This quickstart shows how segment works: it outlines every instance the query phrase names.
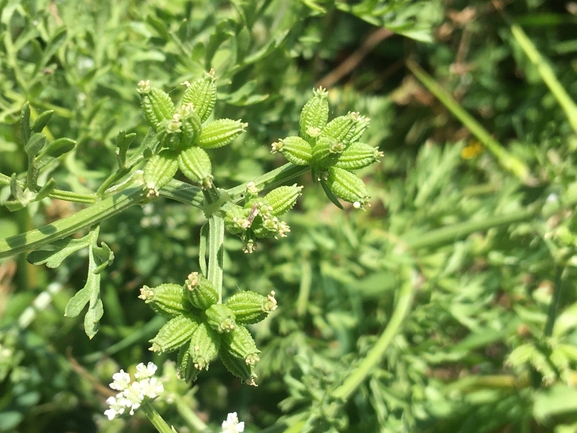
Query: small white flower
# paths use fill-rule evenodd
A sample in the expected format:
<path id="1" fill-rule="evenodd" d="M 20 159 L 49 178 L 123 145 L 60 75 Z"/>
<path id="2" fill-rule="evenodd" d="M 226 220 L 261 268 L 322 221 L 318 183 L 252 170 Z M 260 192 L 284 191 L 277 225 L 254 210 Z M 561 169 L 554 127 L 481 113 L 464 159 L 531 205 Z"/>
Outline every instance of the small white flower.
<path id="1" fill-rule="evenodd" d="M 148 378 L 140 380 L 140 386 L 142 394 L 146 397 L 153 399 L 165 391 L 162 383 L 155 377 L 151 377 L 153 378 Z"/>
<path id="2" fill-rule="evenodd" d="M 239 422 L 238 417 L 236 412 L 227 414 L 227 419 L 222 423 L 222 428 L 221 433 L 239 433 L 244 432 L 244 422 Z"/>
<path id="3" fill-rule="evenodd" d="M 130 375 L 122 370 L 121 368 L 121 370 L 113 375 L 113 383 L 109 384 L 110 388 L 120 391 L 124 390 L 129 386 L 130 382 Z"/>
<path id="4" fill-rule="evenodd" d="M 141 363 L 136 366 L 136 370 L 135 377 L 136 379 L 140 379 L 152 377 L 155 373 L 158 367 L 152 362 L 148 362 L 148 363 L 145 367 L 144 363 Z"/>

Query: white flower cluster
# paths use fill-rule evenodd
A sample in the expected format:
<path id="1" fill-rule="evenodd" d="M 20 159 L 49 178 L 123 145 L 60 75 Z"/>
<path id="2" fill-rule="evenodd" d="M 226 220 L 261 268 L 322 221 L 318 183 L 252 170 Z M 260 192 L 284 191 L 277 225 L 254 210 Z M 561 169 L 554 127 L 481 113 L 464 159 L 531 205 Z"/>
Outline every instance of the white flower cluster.
<path id="1" fill-rule="evenodd" d="M 244 422 L 239 422 L 239 420 L 236 412 L 227 414 L 227 420 L 223 421 L 221 433 L 239 433 L 244 432 Z"/>
<path id="2" fill-rule="evenodd" d="M 113 381 L 109 386 L 113 389 L 119 391 L 118 395 L 109 397 L 106 401 L 110 408 L 103 413 L 111 420 L 117 416 L 122 414 L 129 408 L 129 415 L 133 415 L 135 410 L 139 408 L 144 398 L 154 399 L 164 391 L 164 387 L 157 377 L 151 377 L 155 374 L 157 367 L 154 363 L 150 362 L 145 366 L 142 362 L 136 366 L 135 380 L 131 381 L 131 376 L 122 369 L 113 375 Z"/>

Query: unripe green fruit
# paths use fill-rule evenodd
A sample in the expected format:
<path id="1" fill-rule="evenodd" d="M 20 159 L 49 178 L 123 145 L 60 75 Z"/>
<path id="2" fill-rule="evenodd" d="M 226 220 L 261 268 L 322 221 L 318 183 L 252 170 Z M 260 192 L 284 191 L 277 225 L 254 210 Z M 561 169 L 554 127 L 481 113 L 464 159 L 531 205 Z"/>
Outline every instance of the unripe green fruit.
<path id="1" fill-rule="evenodd" d="M 297 200 L 301 193 L 303 187 L 296 184 L 289 186 L 281 186 L 269 192 L 262 200 L 269 206 L 270 215 L 275 216 L 279 216 L 284 214 L 294 207 Z"/>
<path id="2" fill-rule="evenodd" d="M 231 309 L 226 306 L 222 304 L 213 304 L 205 311 L 207 322 L 213 329 L 220 333 L 224 333 L 232 331 L 236 327 L 235 320 L 235 316 Z"/>
<path id="3" fill-rule="evenodd" d="M 290 136 L 272 144 L 272 148 L 271 153 L 281 152 L 288 161 L 299 166 L 305 166 L 310 163 L 312 155 L 312 147 L 309 142 L 298 136 Z"/>
<path id="4" fill-rule="evenodd" d="M 356 175 L 346 170 L 334 167 L 329 167 L 329 175 L 326 181 L 327 185 L 334 194 L 344 200 L 353 203 L 357 208 L 362 206 L 368 198 L 368 194 L 364 182 Z"/>
<path id="5" fill-rule="evenodd" d="M 144 168 L 144 182 L 149 191 L 148 196 L 150 198 L 158 195 L 158 191 L 172 179 L 178 169 L 177 155 L 174 151 L 168 150 L 163 150 L 158 154 L 151 157 L 146 164 Z"/>
<path id="6" fill-rule="evenodd" d="M 185 91 L 183 97 L 183 104 L 187 104 L 191 103 L 202 122 L 206 121 L 212 112 L 216 102 L 217 88 L 214 70 L 212 70 L 203 77 L 192 82 Z"/>
<path id="7" fill-rule="evenodd" d="M 141 107 L 145 116 L 150 124 L 157 132 L 161 129 L 162 125 L 170 121 L 175 113 L 175 108 L 173 103 L 168 94 L 160 89 L 150 86 L 150 81 L 141 81 L 139 84 L 139 91 L 141 95 Z"/>
<path id="8" fill-rule="evenodd" d="M 343 151 L 338 160 L 334 165 L 334 167 L 350 170 L 354 170 L 366 167 L 374 162 L 378 161 L 378 158 L 383 156 L 383 153 L 376 148 L 364 143 L 360 143 L 352 143 L 348 148 Z"/>
<path id="9" fill-rule="evenodd" d="M 255 379 L 257 377 L 254 371 L 254 364 L 247 364 L 244 359 L 239 358 L 231 354 L 223 346 L 218 354 L 225 367 L 229 372 L 235 376 L 240 378 L 243 382 L 249 385 L 256 386 Z"/>
<path id="10" fill-rule="evenodd" d="M 357 142 L 361 137 L 364 132 L 368 127 L 370 123 L 370 118 L 366 117 L 367 116 L 358 115 L 355 121 L 355 130 L 351 137 L 349 141 L 353 143 Z"/>
<path id="11" fill-rule="evenodd" d="M 310 140 L 317 136 L 321 129 L 327 124 L 329 108 L 328 103 L 328 92 L 322 88 L 313 90 L 313 97 L 307 101 L 302 110 L 299 121 L 299 128 L 300 136 L 306 140 Z"/>
<path id="12" fill-rule="evenodd" d="M 212 167 L 210 159 L 206 151 L 196 146 L 194 146 L 180 152 L 178 159 L 178 165 L 183 174 L 192 182 L 199 183 L 203 186 L 208 187 L 212 185 Z"/>
<path id="13" fill-rule="evenodd" d="M 349 113 L 346 115 L 337 117 L 327 124 L 321 131 L 320 136 L 331 138 L 337 142 L 348 144 L 354 135 L 356 128 L 356 121 L 359 117 L 359 113 Z"/>
<path id="14" fill-rule="evenodd" d="M 190 273 L 185 283 L 186 292 L 188 299 L 193 306 L 200 309 L 205 310 L 218 302 L 218 292 L 210 281 L 202 275 L 197 272 Z"/>
<path id="15" fill-rule="evenodd" d="M 312 150 L 312 164 L 318 168 L 326 168 L 334 164 L 338 161 L 340 155 L 346 147 L 342 142 L 337 141 L 333 138 L 320 136 Z"/>
<path id="16" fill-rule="evenodd" d="M 193 110 L 192 103 L 187 105 L 183 105 L 179 110 L 177 114 L 180 114 L 181 123 L 180 130 L 181 128 L 180 148 L 186 148 L 192 146 L 197 142 L 201 132 L 202 126 L 200 116 Z"/>
<path id="17" fill-rule="evenodd" d="M 210 362 L 217 356 L 221 343 L 219 335 L 210 326 L 205 323 L 201 323 L 195 330 L 191 338 L 191 343 L 189 349 L 193 366 L 199 370 L 208 369 Z"/>
<path id="18" fill-rule="evenodd" d="M 235 315 L 236 322 L 240 324 L 252 324 L 257 323 L 265 319 L 270 312 L 274 311 L 277 307 L 277 302 L 274 296 L 275 292 L 271 292 L 268 296 L 264 296 L 255 292 L 249 291 L 240 291 L 228 298 L 225 305 L 231 309 Z"/>
<path id="19" fill-rule="evenodd" d="M 156 352 L 170 352 L 178 349 L 189 340 L 200 322 L 197 318 L 191 315 L 178 315 L 163 325 L 155 337 L 150 341 L 152 344 L 150 350 Z"/>
<path id="20" fill-rule="evenodd" d="M 191 344 L 184 344 L 179 350 L 177 361 L 177 373 L 178 377 L 184 380 L 188 383 L 190 383 L 196 380 L 200 371 L 200 370 L 194 367 L 194 363 L 190 352 L 190 348 Z"/>
<path id="21" fill-rule="evenodd" d="M 144 285 L 140 290 L 140 294 L 139 298 L 144 300 L 157 314 L 168 317 L 172 317 L 186 313 L 190 311 L 191 306 L 185 296 L 185 292 L 183 286 L 178 284 L 166 283 L 153 288 Z"/>
<path id="22" fill-rule="evenodd" d="M 226 350 L 232 355 L 244 360 L 246 364 L 256 364 L 260 359 L 258 355 L 259 351 L 256 346 L 256 344 L 249 331 L 243 326 L 237 326 L 229 333 L 224 336 L 224 341 L 226 345 Z"/>
<path id="23" fill-rule="evenodd" d="M 225 119 L 218 119 L 207 124 L 203 127 L 198 142 L 199 146 L 206 149 L 210 149 L 222 147 L 229 144 L 235 140 L 238 136 L 244 132 L 248 124 L 244 123 L 239 120 Z"/>

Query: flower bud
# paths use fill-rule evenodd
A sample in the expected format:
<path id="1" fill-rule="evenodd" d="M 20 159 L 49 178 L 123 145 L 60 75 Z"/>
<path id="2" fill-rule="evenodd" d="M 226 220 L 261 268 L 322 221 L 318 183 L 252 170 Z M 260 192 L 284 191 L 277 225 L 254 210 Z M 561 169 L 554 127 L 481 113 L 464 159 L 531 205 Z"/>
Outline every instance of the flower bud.
<path id="1" fill-rule="evenodd" d="M 235 234 L 239 234 L 245 231 L 250 228 L 254 219 L 256 210 L 253 213 L 252 219 L 249 219 L 251 213 L 251 209 L 247 209 L 235 204 L 231 203 L 226 203 L 223 207 L 225 213 L 224 222 L 225 226 L 230 233 Z"/>
<path id="2" fill-rule="evenodd" d="M 141 108 L 146 118 L 153 128 L 158 132 L 163 124 L 169 122 L 172 118 L 175 112 L 175 107 L 169 95 L 160 89 L 150 86 L 150 81 L 141 81 L 139 84 L 139 92 L 141 95 Z"/>
<path id="3" fill-rule="evenodd" d="M 212 304 L 205 312 L 207 319 L 207 323 L 214 329 L 218 332 L 221 333 L 229 332 L 235 328 L 235 316 L 230 308 L 222 304 Z"/>
<path id="4" fill-rule="evenodd" d="M 310 163 L 312 155 L 312 148 L 309 142 L 298 136 L 290 136 L 272 144 L 272 148 L 271 153 L 281 152 L 288 161 L 299 166 L 304 166 Z"/>
<path id="5" fill-rule="evenodd" d="M 194 367 L 199 370 L 208 369 L 210 362 L 217 356 L 221 343 L 219 334 L 205 323 L 201 323 L 195 330 L 191 337 L 190 352 L 192 362 Z"/>
<path id="6" fill-rule="evenodd" d="M 144 182 L 149 191 L 148 196 L 150 198 L 158 195 L 158 191 L 172 179 L 178 169 L 178 164 L 176 152 L 169 150 L 163 150 L 158 154 L 151 157 L 147 162 L 144 168 Z"/>
<path id="7" fill-rule="evenodd" d="M 199 146 L 206 149 L 210 149 L 222 147 L 231 143 L 242 133 L 243 133 L 248 125 L 247 123 L 243 123 L 239 120 L 225 119 L 218 119 L 205 125 L 202 129 L 198 143 Z"/>
<path id="8" fill-rule="evenodd" d="M 309 140 L 315 137 L 318 132 L 327 124 L 329 108 L 328 103 L 328 92 L 321 87 L 313 90 L 313 97 L 307 101 L 302 110 L 299 121 L 299 128 L 300 136 L 306 140 Z"/>
<path id="9" fill-rule="evenodd" d="M 216 102 L 216 98 L 217 90 L 214 69 L 209 72 L 205 76 L 192 82 L 185 91 L 183 97 L 183 104 L 187 104 L 192 103 L 194 109 L 202 122 L 206 121 L 212 112 Z"/>
<path id="10" fill-rule="evenodd" d="M 355 207 L 361 207 L 369 197 L 364 182 L 356 175 L 344 169 L 333 167 L 329 167 L 329 175 L 326 181 L 327 185 L 334 194 L 344 200 L 355 204 Z"/>
<path id="11" fill-rule="evenodd" d="M 301 193 L 303 187 L 296 184 L 289 186 L 281 186 L 269 192 L 263 199 L 264 202 L 270 206 L 270 215 L 275 216 L 279 216 L 284 214 L 290 210 L 295 205 L 296 201 Z"/>
<path id="12" fill-rule="evenodd" d="M 210 159 L 207 153 L 202 149 L 196 146 L 193 146 L 181 152 L 178 157 L 178 165 L 183 174 L 192 182 L 199 183 L 205 187 L 210 187 L 212 184 L 212 173 L 211 175 L 212 168 Z"/>
<path id="13" fill-rule="evenodd" d="M 254 364 L 247 364 L 244 359 L 239 358 L 229 353 L 224 347 L 220 349 L 219 356 L 225 367 L 229 372 L 235 376 L 240 378 L 243 382 L 249 385 L 256 386 L 255 379 L 257 377 L 254 371 Z"/>
<path id="14" fill-rule="evenodd" d="M 195 317 L 191 315 L 178 315 L 163 325 L 155 337 L 150 341 L 152 344 L 150 350 L 156 352 L 170 352 L 178 349 L 190 339 L 194 331 L 199 325 L 200 321 Z"/>
<path id="15" fill-rule="evenodd" d="M 202 275 L 197 272 L 194 272 L 190 274 L 185 282 L 186 292 L 188 299 L 193 306 L 202 310 L 205 310 L 218 301 L 218 293 L 210 281 Z"/>
<path id="16" fill-rule="evenodd" d="M 274 311 L 277 307 L 277 302 L 274 296 L 276 292 L 272 291 L 268 296 L 264 296 L 255 292 L 249 291 L 241 291 L 229 297 L 225 304 L 228 307 L 234 312 L 236 323 L 243 324 L 252 324 L 257 323 L 265 319 L 270 312 Z"/>
<path id="17" fill-rule="evenodd" d="M 345 149 L 338 159 L 334 166 L 335 167 L 348 170 L 354 170 L 366 167 L 374 162 L 378 161 L 378 158 L 383 156 L 383 153 L 376 148 L 364 143 L 360 143 L 353 143 L 346 149 Z"/>
<path id="18" fill-rule="evenodd" d="M 144 285 L 140 290 L 140 294 L 139 298 L 143 300 L 152 308 L 155 313 L 168 317 L 172 317 L 184 314 L 190 311 L 191 306 L 185 296 L 185 292 L 183 286 L 178 284 L 166 283 L 153 288 Z"/>
<path id="19" fill-rule="evenodd" d="M 229 333 L 224 336 L 224 341 L 226 345 L 226 350 L 232 355 L 242 359 L 247 364 L 253 365 L 260 360 L 258 353 L 260 353 L 252 336 L 248 330 L 243 326 L 237 326 Z"/>

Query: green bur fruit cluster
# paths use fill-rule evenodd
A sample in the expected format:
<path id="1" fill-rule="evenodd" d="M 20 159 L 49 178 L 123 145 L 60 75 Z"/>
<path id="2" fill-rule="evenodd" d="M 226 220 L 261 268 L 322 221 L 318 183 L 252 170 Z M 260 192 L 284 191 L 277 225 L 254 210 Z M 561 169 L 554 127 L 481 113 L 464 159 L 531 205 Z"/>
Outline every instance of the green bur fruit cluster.
<path id="1" fill-rule="evenodd" d="M 208 370 L 210 363 L 218 356 L 229 372 L 240 378 L 249 385 L 255 385 L 255 365 L 259 360 L 259 351 L 254 340 L 244 325 L 259 323 L 278 307 L 273 291 L 267 296 L 250 291 L 242 291 L 233 295 L 224 303 L 219 303 L 217 291 L 209 280 L 197 272 L 193 272 L 188 277 L 184 285 L 168 283 L 152 288 L 144 286 L 139 297 L 145 301 L 156 313 L 169 318 L 152 340 L 151 351 L 158 352 L 178 351 L 177 365 L 179 376 L 189 382 L 194 381 L 202 370 Z"/>
<path id="2" fill-rule="evenodd" d="M 240 235 L 244 244 L 244 251 L 251 254 L 256 247 L 255 238 L 273 238 L 286 237 L 290 229 L 287 223 L 278 218 L 293 208 L 304 187 L 295 185 L 289 186 L 282 186 L 272 190 L 263 197 L 258 197 L 258 192 L 253 183 L 249 182 L 246 189 L 244 206 L 231 203 L 226 203 L 222 208 L 225 214 L 224 221 L 226 227 L 230 233 Z"/>
<path id="3" fill-rule="evenodd" d="M 306 103 L 301 112 L 299 124 L 299 136 L 289 136 L 272 144 L 272 153 L 282 153 L 286 159 L 296 165 L 303 166 L 310 165 L 314 179 L 320 181 L 328 197 L 340 207 L 334 195 L 353 204 L 357 208 L 361 207 L 369 198 L 364 181 L 351 171 L 363 168 L 377 161 L 383 155 L 377 149 L 367 144 L 358 141 L 369 124 L 369 119 L 355 112 L 350 112 L 346 115 L 337 117 L 328 123 L 328 92 L 322 88 L 313 90 L 313 97 Z"/>
<path id="4" fill-rule="evenodd" d="M 144 169 L 144 176 L 149 198 L 157 196 L 159 190 L 171 180 L 179 169 L 188 179 L 204 188 L 212 188 L 212 165 L 206 150 L 221 147 L 231 143 L 246 129 L 247 124 L 239 120 L 221 119 L 206 122 L 215 107 L 217 90 L 214 71 L 212 70 L 203 77 L 191 83 L 185 82 L 186 87 L 180 107 L 176 107 L 168 94 L 160 89 L 151 86 L 150 81 L 141 81 L 137 90 L 140 94 L 142 111 L 155 132 L 160 144 L 159 151 L 149 159 Z"/>

